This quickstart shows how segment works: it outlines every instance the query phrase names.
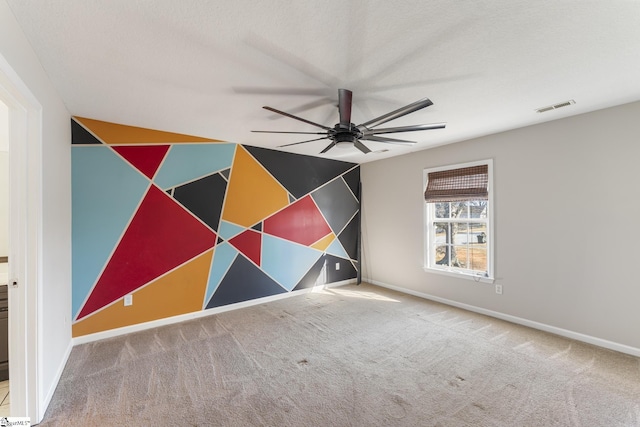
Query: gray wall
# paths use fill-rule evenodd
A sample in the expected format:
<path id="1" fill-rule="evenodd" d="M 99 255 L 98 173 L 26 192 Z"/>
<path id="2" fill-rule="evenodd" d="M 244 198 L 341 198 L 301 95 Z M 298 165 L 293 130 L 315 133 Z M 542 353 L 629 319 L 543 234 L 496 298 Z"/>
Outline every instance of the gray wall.
<path id="1" fill-rule="evenodd" d="M 640 345 L 640 280 L 634 275 L 640 252 L 640 202 L 637 173 L 640 156 L 640 102 L 625 105 L 383 160 L 362 165 L 363 207 L 363 278 L 513 316 L 639 349 Z M 504 295 L 496 295 L 493 285 L 429 273 L 423 271 L 423 168 L 494 158 L 495 244 L 495 282 L 504 286 Z"/>

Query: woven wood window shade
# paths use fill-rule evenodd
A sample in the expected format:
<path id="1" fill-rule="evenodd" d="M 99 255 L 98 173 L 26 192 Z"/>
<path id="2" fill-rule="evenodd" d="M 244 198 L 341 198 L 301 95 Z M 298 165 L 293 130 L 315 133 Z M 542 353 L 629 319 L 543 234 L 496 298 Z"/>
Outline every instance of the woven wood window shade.
<path id="1" fill-rule="evenodd" d="M 470 167 L 432 172 L 428 173 L 428 180 L 427 187 L 425 191 L 425 201 L 430 203 L 437 202 L 448 202 L 474 200 L 488 200 L 488 165 L 479 165 Z"/>

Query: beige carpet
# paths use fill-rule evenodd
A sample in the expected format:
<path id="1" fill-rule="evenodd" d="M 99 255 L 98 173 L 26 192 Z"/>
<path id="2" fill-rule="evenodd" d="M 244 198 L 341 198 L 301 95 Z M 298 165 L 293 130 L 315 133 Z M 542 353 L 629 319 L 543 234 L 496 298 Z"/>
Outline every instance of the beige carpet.
<path id="1" fill-rule="evenodd" d="M 510 426 L 640 426 L 640 359 L 369 285 L 341 287 L 220 314 L 192 321 L 75 347 L 41 426 Z"/>

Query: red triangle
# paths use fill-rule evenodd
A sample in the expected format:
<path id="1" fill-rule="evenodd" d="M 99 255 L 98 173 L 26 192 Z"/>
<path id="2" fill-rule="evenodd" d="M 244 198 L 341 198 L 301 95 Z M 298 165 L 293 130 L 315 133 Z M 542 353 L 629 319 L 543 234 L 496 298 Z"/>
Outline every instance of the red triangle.
<path id="1" fill-rule="evenodd" d="M 308 246 L 314 243 L 331 232 L 331 229 L 318 209 L 315 203 L 309 195 L 300 199 L 264 221 L 263 232 L 275 236 Z"/>
<path id="2" fill-rule="evenodd" d="M 215 246 L 217 236 L 161 190 L 152 185 L 147 193 L 120 242 L 78 316 L 79 319 L 105 306 L 209 249 Z"/>
<path id="3" fill-rule="evenodd" d="M 249 229 L 229 240 L 232 245 L 257 265 L 260 266 L 261 256 L 261 243 L 262 237 L 261 233 Z"/>
<path id="4" fill-rule="evenodd" d="M 152 179 L 165 156 L 170 146 L 168 145 L 153 145 L 149 146 L 117 146 L 111 147 L 146 176 L 150 179 Z"/>

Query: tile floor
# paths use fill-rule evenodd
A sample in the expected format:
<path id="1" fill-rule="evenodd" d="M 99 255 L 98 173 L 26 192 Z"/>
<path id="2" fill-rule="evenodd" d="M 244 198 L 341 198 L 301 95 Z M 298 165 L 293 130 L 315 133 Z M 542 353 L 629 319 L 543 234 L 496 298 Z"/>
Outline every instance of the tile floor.
<path id="1" fill-rule="evenodd" d="M 0 417 L 6 417 L 10 416 L 10 409 L 9 386 L 9 379 L 4 381 L 0 382 Z"/>

